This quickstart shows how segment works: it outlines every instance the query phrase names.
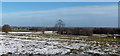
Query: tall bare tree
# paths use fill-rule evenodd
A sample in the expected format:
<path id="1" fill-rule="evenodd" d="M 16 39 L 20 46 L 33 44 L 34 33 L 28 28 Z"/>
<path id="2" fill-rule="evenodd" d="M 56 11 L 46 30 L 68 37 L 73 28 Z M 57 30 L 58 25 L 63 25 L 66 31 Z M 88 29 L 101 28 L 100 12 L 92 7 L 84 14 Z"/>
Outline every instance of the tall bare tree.
<path id="1" fill-rule="evenodd" d="M 55 25 L 55 27 L 57 30 L 60 35 L 63 31 L 64 26 L 66 25 L 64 23 L 60 18 Z"/>

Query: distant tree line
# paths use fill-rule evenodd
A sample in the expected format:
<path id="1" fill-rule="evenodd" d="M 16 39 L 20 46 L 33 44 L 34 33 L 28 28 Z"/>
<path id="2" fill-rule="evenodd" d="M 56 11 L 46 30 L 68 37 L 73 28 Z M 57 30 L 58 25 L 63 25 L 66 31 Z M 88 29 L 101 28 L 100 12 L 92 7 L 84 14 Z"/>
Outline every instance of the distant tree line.
<path id="1" fill-rule="evenodd" d="M 118 28 L 85 28 L 75 27 L 69 28 L 71 27 L 65 27 L 60 29 L 62 30 L 58 33 L 60 34 L 64 34 L 73 35 L 86 35 L 99 34 L 120 34 L 120 29 Z M 52 27 L 44 27 L 44 31 L 58 31 L 58 28 Z M 37 28 L 38 31 L 42 31 L 43 28 L 42 27 L 38 28 L 40 27 L 36 27 L 33 29 L 32 28 L 28 30 L 30 30 L 32 29 L 32 30 L 36 30 Z"/>
<path id="2" fill-rule="evenodd" d="M 65 27 L 65 25 L 63 21 L 62 20 L 58 20 L 56 24 L 55 23 L 55 27 L 10 27 L 10 26 L 6 24 L 2 27 L 2 31 L 6 33 L 10 32 L 8 31 L 16 30 L 20 30 L 18 29 L 23 30 L 34 31 L 38 32 L 36 31 L 42 31 L 44 35 L 44 31 L 57 31 L 58 34 L 62 34 L 71 35 L 83 35 L 92 36 L 92 34 L 120 34 L 120 28 L 87 28 L 73 27 Z"/>
<path id="3" fill-rule="evenodd" d="M 86 35 L 99 34 L 120 34 L 120 28 L 87 28 L 73 27 L 63 27 L 65 28 L 61 28 L 60 30 L 61 31 L 57 33 L 60 34 L 74 35 Z M 59 31 L 58 29 L 60 28 L 52 27 L 10 27 L 9 25 L 5 25 L 2 27 L 2 31 L 6 33 L 8 33 L 8 32 L 13 30 L 14 29 L 24 29 L 32 31 L 30 30 L 35 31 L 37 31 L 35 32 L 40 31 Z"/>
<path id="4" fill-rule="evenodd" d="M 94 28 L 93 31 L 94 34 L 120 34 L 120 28 Z"/>

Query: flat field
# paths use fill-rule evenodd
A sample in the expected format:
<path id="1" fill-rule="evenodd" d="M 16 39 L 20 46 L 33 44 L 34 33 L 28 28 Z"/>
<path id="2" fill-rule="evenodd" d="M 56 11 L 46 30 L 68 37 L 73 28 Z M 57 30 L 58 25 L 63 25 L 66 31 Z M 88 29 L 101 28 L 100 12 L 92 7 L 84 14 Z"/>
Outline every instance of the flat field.
<path id="1" fill-rule="evenodd" d="M 10 53 L 19 54 L 27 54 L 25 53 L 34 54 L 57 54 L 55 55 L 62 54 L 68 55 L 71 54 L 82 54 L 89 55 L 93 54 L 102 55 L 106 54 L 117 55 L 119 56 L 120 54 L 120 38 L 104 37 L 99 37 L 103 35 L 96 34 L 93 36 L 82 36 L 76 35 L 78 36 L 74 35 L 66 35 L 50 34 L 44 34 L 28 33 L 10 33 L 6 35 L 5 34 L 1 34 L 0 37 L 0 55 L 9 53 L 10 55 Z"/>

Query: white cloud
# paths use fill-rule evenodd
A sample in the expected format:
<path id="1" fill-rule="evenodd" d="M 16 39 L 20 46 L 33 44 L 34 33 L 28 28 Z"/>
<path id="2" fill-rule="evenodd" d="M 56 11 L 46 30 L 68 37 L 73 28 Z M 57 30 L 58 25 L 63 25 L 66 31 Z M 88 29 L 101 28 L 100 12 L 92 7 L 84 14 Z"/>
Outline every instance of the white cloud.
<path id="1" fill-rule="evenodd" d="M 80 6 L 78 7 L 72 7 L 60 8 L 52 10 L 38 11 L 26 11 L 28 12 L 22 11 L 24 12 L 19 12 L 7 13 L 3 14 L 3 23 L 7 23 L 6 22 L 12 25 L 22 25 L 20 26 L 24 25 L 27 26 L 25 25 L 29 26 L 27 25 L 42 26 L 53 26 L 56 22 L 56 20 L 60 19 L 64 20 L 64 21 L 67 25 L 68 26 L 77 26 L 88 27 L 86 26 L 90 27 L 95 26 L 101 27 L 104 26 L 108 26 L 112 27 L 117 26 L 117 6 Z"/>

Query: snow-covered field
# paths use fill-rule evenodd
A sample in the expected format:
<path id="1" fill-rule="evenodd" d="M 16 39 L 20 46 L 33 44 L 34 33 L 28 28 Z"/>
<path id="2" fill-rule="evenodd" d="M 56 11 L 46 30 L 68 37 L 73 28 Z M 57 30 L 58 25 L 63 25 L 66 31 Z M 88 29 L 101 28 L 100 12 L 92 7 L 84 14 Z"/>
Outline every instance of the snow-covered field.
<path id="1" fill-rule="evenodd" d="M 103 38 L 98 37 L 98 38 L 96 37 L 92 38 L 94 37 L 84 36 L 67 36 L 61 35 L 63 36 L 59 35 L 45 35 L 39 34 L 25 33 L 21 33 L 23 34 L 19 33 L 18 34 L 10 33 L 12 34 L 4 35 L 0 35 L 0 55 L 8 53 L 23 54 L 27 53 L 34 54 L 79 54 L 77 53 L 84 54 L 96 53 L 99 54 L 113 54 L 120 55 L 120 50 L 119 39 L 105 38 L 101 37 Z"/>

